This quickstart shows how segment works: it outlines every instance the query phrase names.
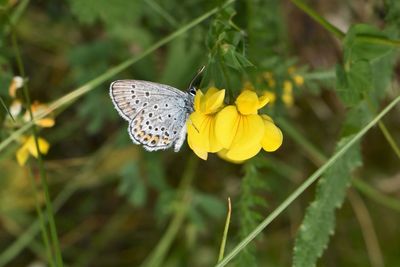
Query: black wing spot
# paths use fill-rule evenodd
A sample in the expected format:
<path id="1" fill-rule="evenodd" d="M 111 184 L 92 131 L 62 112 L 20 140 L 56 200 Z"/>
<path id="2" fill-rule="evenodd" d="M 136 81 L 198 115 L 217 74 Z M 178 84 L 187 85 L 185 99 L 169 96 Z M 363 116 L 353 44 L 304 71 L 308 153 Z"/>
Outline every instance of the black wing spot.
<path id="1" fill-rule="evenodd" d="M 150 126 L 147 127 L 151 130 L 152 128 L 151 124 Z"/>
<path id="2" fill-rule="evenodd" d="M 129 91 L 133 94 L 135 94 L 135 91 L 133 90 Z"/>
<path id="3" fill-rule="evenodd" d="M 174 134 L 178 133 L 176 132 L 178 131 L 173 131 Z"/>
<path id="4" fill-rule="evenodd" d="M 131 98 L 133 99 L 137 96 L 134 95 L 132 95 Z"/>
<path id="5" fill-rule="evenodd" d="M 168 104 L 165 104 L 165 107 L 168 107 Z"/>
<path id="6" fill-rule="evenodd" d="M 153 139 L 151 142 L 152 145 L 155 145 L 156 143 L 155 139 L 154 141 Z"/>
<path id="7" fill-rule="evenodd" d="M 171 118 L 171 114 L 168 114 L 168 118 Z"/>
<path id="8" fill-rule="evenodd" d="M 158 105 L 154 105 L 154 109 L 157 109 L 158 107 Z"/>
<path id="9" fill-rule="evenodd" d="M 155 128 L 155 131 L 158 131 L 158 128 Z"/>
<path id="10" fill-rule="evenodd" d="M 152 117 L 153 115 L 153 113 L 149 113 L 149 117 Z"/>
<path id="11" fill-rule="evenodd" d="M 132 83 L 132 88 L 136 88 L 137 87 L 133 84 Z M 132 89 L 132 91 L 133 91 L 133 90 Z"/>
<path id="12" fill-rule="evenodd" d="M 165 129 L 165 127 L 161 127 L 161 131 L 164 131 Z"/>
<path id="13" fill-rule="evenodd" d="M 144 122 L 147 124 L 145 125 L 149 125 L 150 122 L 148 121 Z"/>
<path id="14" fill-rule="evenodd" d="M 147 97 L 151 94 L 149 92 L 145 92 L 145 96 Z"/>
<path id="15" fill-rule="evenodd" d="M 137 104 L 139 104 L 140 100 L 138 99 L 134 102 Z"/>

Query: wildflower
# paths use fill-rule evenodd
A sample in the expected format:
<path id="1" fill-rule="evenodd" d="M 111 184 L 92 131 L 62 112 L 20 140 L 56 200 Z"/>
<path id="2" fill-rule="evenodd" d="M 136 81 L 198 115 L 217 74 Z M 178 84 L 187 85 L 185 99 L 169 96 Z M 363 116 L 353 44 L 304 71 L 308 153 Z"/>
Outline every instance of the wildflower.
<path id="1" fill-rule="evenodd" d="M 21 88 L 23 86 L 23 82 L 24 82 L 23 78 L 19 76 L 15 76 L 12 80 L 10 85 L 9 88 L 9 95 L 13 98 L 17 97 L 16 96 L 16 93 L 17 89 Z"/>
<path id="2" fill-rule="evenodd" d="M 215 132 L 217 140 L 221 143 L 223 148 L 227 150 L 220 153 L 225 157 L 234 161 L 242 161 L 250 158 L 256 155 L 262 149 L 264 142 L 266 147 L 269 151 L 280 146 L 282 142 L 278 142 L 280 138 L 275 135 L 279 135 L 275 128 L 271 128 L 271 121 L 258 115 L 258 110 L 265 106 L 269 101 L 268 97 L 264 96 L 258 97 L 254 91 L 245 90 L 237 98 L 234 105 L 230 105 L 225 107 L 217 114 L 215 124 L 216 131 Z M 270 128 L 274 131 L 269 132 Z"/>
<path id="3" fill-rule="evenodd" d="M 283 84 L 283 87 L 282 100 L 286 106 L 290 107 L 293 106 L 294 101 L 293 94 L 293 86 L 291 81 L 285 80 Z"/>
<path id="4" fill-rule="evenodd" d="M 23 142 L 22 146 L 19 148 L 16 154 L 17 161 L 20 166 L 23 166 L 26 162 L 30 155 L 34 156 L 36 159 L 38 156 L 38 152 L 37 150 L 35 141 L 34 136 L 31 136 L 27 138 L 24 138 L 22 142 Z M 39 150 L 41 154 L 47 154 L 48 151 L 50 146 L 48 142 L 44 139 L 39 137 L 38 142 Z"/>
<path id="5" fill-rule="evenodd" d="M 301 86 L 304 85 L 304 77 L 298 74 L 297 74 L 293 76 L 293 79 L 295 83 L 297 86 Z"/>
<path id="6" fill-rule="evenodd" d="M 208 152 L 216 152 L 222 149 L 222 144 L 216 139 L 215 117 L 216 113 L 222 108 L 225 94 L 225 90 L 219 90 L 214 87 L 210 87 L 204 96 L 200 90 L 197 91 L 194 101 L 194 112 L 190 115 L 187 123 L 188 135 L 188 143 L 190 148 L 202 159 L 206 160 L 208 156 Z"/>
<path id="7" fill-rule="evenodd" d="M 54 126 L 55 122 L 53 116 L 49 115 L 41 119 L 35 121 L 35 124 L 43 128 L 49 128 Z M 43 112 L 47 111 L 48 107 L 47 105 L 39 103 L 40 102 L 35 101 L 31 106 L 32 113 L 34 117 L 36 117 L 40 114 L 45 113 Z M 29 122 L 30 120 L 30 115 L 28 111 L 26 111 L 23 118 L 25 122 Z"/>

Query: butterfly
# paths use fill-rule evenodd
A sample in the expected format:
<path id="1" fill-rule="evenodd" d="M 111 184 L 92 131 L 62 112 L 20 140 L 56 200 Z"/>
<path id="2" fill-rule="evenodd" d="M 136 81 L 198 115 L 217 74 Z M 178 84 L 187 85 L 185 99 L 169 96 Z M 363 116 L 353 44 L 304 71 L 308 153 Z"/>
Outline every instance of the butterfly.
<path id="1" fill-rule="evenodd" d="M 203 66 L 192 80 L 187 91 L 185 92 L 170 86 L 153 82 L 138 80 L 118 80 L 111 83 L 110 88 L 110 96 L 114 105 L 120 116 L 129 122 L 128 132 L 134 144 L 141 144 L 147 151 L 153 151 L 167 149 L 174 145 L 174 151 L 178 152 L 182 146 L 186 138 L 186 123 L 190 114 L 193 112 L 194 98 L 197 90 L 193 85 L 194 82 L 203 71 Z"/>

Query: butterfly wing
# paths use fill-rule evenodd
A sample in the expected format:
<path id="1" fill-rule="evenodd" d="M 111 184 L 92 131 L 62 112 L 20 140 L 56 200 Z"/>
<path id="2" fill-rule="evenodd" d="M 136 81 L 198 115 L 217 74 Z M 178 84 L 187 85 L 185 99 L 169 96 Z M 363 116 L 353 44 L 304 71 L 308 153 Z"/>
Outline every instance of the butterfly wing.
<path id="1" fill-rule="evenodd" d="M 189 112 L 187 108 L 188 94 L 170 86 L 145 81 L 131 80 L 121 80 L 111 84 L 110 91 L 110 95 L 117 110 L 124 119 L 130 121 L 128 131 L 133 142 L 137 144 L 142 144 L 144 148 L 150 151 L 165 149 L 171 147 L 182 135 Z"/>
<path id="2" fill-rule="evenodd" d="M 123 118 L 128 121 L 131 121 L 142 108 L 147 99 L 151 99 L 152 102 L 162 101 L 165 98 L 172 97 L 185 98 L 187 94 L 175 88 L 170 86 L 146 81 L 136 80 L 119 80 L 113 82 L 110 86 L 110 96 L 113 102 L 116 109 Z"/>

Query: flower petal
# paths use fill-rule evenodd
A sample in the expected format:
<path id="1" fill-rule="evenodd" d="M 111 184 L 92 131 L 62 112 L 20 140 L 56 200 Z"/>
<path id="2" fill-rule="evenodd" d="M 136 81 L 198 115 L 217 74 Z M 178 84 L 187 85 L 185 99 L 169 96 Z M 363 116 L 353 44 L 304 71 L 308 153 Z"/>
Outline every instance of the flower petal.
<path id="1" fill-rule="evenodd" d="M 233 140 L 236 134 L 237 128 L 238 126 L 239 114 L 235 106 L 231 105 L 224 108 L 216 114 L 215 129 L 215 134 L 218 141 L 219 141 L 223 148 L 230 148 Z"/>
<path id="2" fill-rule="evenodd" d="M 43 128 L 49 128 L 54 126 L 55 122 L 56 121 L 52 118 L 49 117 L 41 119 L 36 122 L 37 125 Z"/>
<path id="3" fill-rule="evenodd" d="M 227 157 L 227 154 L 228 150 L 226 149 L 222 149 L 221 151 L 217 152 L 217 155 L 221 158 L 232 163 L 239 164 L 243 163 L 245 161 L 243 160 L 234 160 Z"/>
<path id="4" fill-rule="evenodd" d="M 266 104 L 270 102 L 270 100 L 268 96 L 264 94 L 265 95 L 263 95 L 258 98 L 259 104 L 258 102 L 258 107 L 256 108 L 260 109 L 263 108 Z"/>
<path id="5" fill-rule="evenodd" d="M 26 146 L 24 144 L 22 147 L 17 150 L 16 155 L 17 161 L 20 166 L 26 165 L 25 164 L 29 156 L 29 152 Z"/>
<path id="6" fill-rule="evenodd" d="M 217 112 L 220 107 L 222 107 L 225 95 L 225 90 L 218 90 L 218 89 L 214 87 L 210 87 L 207 91 L 203 101 L 201 103 L 201 111 L 206 114 L 211 114 Z"/>
<path id="7" fill-rule="evenodd" d="M 38 153 L 36 147 L 34 136 L 30 136 L 26 142 L 26 144 L 25 144 L 28 150 L 31 155 L 37 158 L 38 157 Z M 38 144 L 40 153 L 43 154 L 47 154 L 48 150 L 49 150 L 50 144 L 44 139 L 39 137 L 38 140 Z"/>
<path id="8" fill-rule="evenodd" d="M 239 125 L 234 139 L 230 148 L 226 155 L 229 158 L 233 160 L 245 160 L 250 158 L 256 155 L 261 149 L 261 141 L 264 135 L 264 123 L 260 115 L 249 115 L 247 116 L 240 116 Z"/>
<path id="9" fill-rule="evenodd" d="M 200 111 L 200 104 L 203 97 L 204 96 L 201 90 L 197 90 L 194 100 L 194 110 L 196 111 Z"/>
<path id="10" fill-rule="evenodd" d="M 265 131 L 264 135 L 262 139 L 261 144 L 264 150 L 268 152 L 272 152 L 276 150 L 282 145 L 283 139 L 283 135 L 281 131 L 272 121 L 265 119 L 264 118 Z"/>
<path id="11" fill-rule="evenodd" d="M 216 152 L 222 149 L 222 145 L 217 141 L 215 134 L 215 115 L 205 115 L 200 112 L 195 112 L 191 114 L 187 123 L 188 137 L 188 143 L 190 147 L 199 157 L 203 159 L 207 159 L 207 152 Z"/>
<path id="12" fill-rule="evenodd" d="M 235 102 L 240 113 L 244 115 L 257 114 L 258 107 L 259 105 L 259 101 L 257 95 L 254 91 L 246 90 L 245 90 L 238 96 Z"/>

